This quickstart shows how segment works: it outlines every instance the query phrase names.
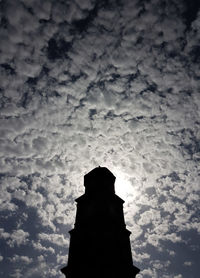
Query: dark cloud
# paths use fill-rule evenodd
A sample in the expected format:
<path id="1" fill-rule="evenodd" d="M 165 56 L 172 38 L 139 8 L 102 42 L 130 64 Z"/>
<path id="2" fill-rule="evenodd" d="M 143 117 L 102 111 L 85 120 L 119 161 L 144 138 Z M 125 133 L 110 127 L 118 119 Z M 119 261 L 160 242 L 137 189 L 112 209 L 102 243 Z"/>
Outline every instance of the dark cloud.
<path id="1" fill-rule="evenodd" d="M 185 0 L 183 1 L 185 5 L 185 10 L 183 14 L 183 15 L 185 19 L 187 28 L 190 28 L 192 23 L 197 17 L 200 7 L 200 4 L 198 0 L 187 1 Z"/>

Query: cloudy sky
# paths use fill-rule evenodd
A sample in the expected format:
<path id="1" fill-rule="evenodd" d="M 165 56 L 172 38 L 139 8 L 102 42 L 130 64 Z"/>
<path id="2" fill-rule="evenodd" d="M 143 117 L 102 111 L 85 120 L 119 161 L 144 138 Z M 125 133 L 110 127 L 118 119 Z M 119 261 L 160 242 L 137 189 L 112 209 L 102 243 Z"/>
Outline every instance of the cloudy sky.
<path id="1" fill-rule="evenodd" d="M 109 168 L 116 177 L 116 193 L 125 200 L 124 210 L 127 227 L 132 233 L 131 239 L 133 263 L 142 270 L 137 278 L 199 278 L 200 248 L 199 194 L 200 183 L 200 14 L 198 0 L 106 0 L 102 1 L 94 0 L 0 0 L 1 27 L 0 32 L 0 176 L 0 276 L 11 278 L 64 278 L 58 270 L 67 264 L 69 237 L 68 231 L 73 227 L 76 207 L 73 200 L 83 193 L 83 175 L 99 165 Z"/>

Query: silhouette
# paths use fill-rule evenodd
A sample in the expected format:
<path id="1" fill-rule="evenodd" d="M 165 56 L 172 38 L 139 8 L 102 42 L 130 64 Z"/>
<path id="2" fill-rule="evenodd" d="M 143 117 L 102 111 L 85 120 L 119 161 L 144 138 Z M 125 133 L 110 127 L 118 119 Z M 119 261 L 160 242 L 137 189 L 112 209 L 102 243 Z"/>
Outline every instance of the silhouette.
<path id="1" fill-rule="evenodd" d="M 119 197 L 115 193 L 114 187 L 115 177 L 106 167 L 99 167 L 94 169 L 84 176 L 85 194 L 76 199 L 77 205 L 77 210 L 75 223 L 75 227 L 70 232 L 70 245 L 69 250 L 68 265 L 60 270 L 65 274 L 66 278 L 80 278 L 84 277 L 91 278 L 134 278 L 140 270 L 137 267 L 133 266 L 130 242 L 129 236 L 132 233 L 126 229 L 123 212 L 123 205 L 124 201 Z"/>

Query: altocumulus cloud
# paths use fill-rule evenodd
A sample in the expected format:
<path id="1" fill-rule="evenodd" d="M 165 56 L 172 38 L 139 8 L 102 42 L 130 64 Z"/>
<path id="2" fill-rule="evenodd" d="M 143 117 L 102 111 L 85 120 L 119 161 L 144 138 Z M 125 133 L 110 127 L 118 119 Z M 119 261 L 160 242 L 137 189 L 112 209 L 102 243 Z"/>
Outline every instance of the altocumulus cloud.
<path id="1" fill-rule="evenodd" d="M 187 1 L 131 0 L 119 1 L 115 0 L 95 1 L 90 0 L 62 1 L 21 1 L 1 0 L 0 5 L 1 24 L 0 35 L 0 72 L 1 86 L 0 151 L 1 183 L 0 198 L 1 222 L 0 233 L 1 249 L 0 260 L 2 277 L 50 277 L 61 278 L 60 268 L 66 264 L 69 239 L 68 231 L 73 227 L 75 212 L 74 199 L 83 192 L 82 183 L 83 175 L 98 165 L 106 166 L 129 185 L 126 193 L 122 182 L 119 186 L 119 192 L 124 193 L 126 203 L 124 209 L 128 229 L 132 232 L 131 236 L 133 259 L 142 270 L 137 278 L 160 277 L 169 278 L 174 277 L 179 278 L 198 277 L 197 264 L 199 253 L 198 245 L 200 230 L 198 211 L 199 196 L 200 124 L 199 64 L 200 60 L 200 17 L 198 1 Z"/>

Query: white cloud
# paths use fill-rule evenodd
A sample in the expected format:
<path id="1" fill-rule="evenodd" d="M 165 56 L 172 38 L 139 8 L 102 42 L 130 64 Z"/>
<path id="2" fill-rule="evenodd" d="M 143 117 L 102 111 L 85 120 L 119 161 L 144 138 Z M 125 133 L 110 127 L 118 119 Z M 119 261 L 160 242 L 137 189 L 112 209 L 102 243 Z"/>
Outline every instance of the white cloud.
<path id="1" fill-rule="evenodd" d="M 57 245 L 62 246 L 68 247 L 69 243 L 69 239 L 64 238 L 64 236 L 59 234 L 51 234 L 39 233 L 38 236 L 39 239 L 44 241 L 48 241 L 52 243 Z"/>
<path id="2" fill-rule="evenodd" d="M 27 256 L 23 256 L 15 255 L 13 257 L 9 258 L 10 261 L 14 263 L 19 263 L 21 262 L 25 264 L 29 264 L 32 263 L 33 259 Z"/>
<path id="3" fill-rule="evenodd" d="M 145 268 L 147 269 L 141 271 L 140 274 L 139 274 L 135 277 L 139 278 L 148 277 L 153 277 L 158 278 L 158 277 L 155 270 L 153 268 L 153 270 L 149 268 Z"/>
<path id="4" fill-rule="evenodd" d="M 11 233 L 5 232 L 3 228 L 1 228 L 0 231 L 0 238 L 5 239 L 10 247 L 14 247 L 15 245 L 19 246 L 26 243 L 28 241 L 29 233 L 21 229 L 15 230 L 12 232 Z"/>
<path id="5" fill-rule="evenodd" d="M 17 268 L 13 271 L 14 272 L 10 274 L 10 276 L 15 278 L 19 278 L 23 277 L 22 270 Z"/>
<path id="6" fill-rule="evenodd" d="M 186 266 L 190 266 L 188 267 L 192 266 L 193 263 L 190 261 L 185 261 L 184 264 Z"/>
<path id="7" fill-rule="evenodd" d="M 151 256 L 147 253 L 141 253 L 135 252 L 133 248 L 132 249 L 133 261 L 136 262 L 142 262 L 146 261 L 144 260 L 149 261 L 150 257 Z"/>
<path id="8" fill-rule="evenodd" d="M 171 256 L 175 256 L 175 252 L 173 250 L 169 250 L 170 257 Z"/>
<path id="9" fill-rule="evenodd" d="M 159 221 L 160 223 L 161 219 L 160 212 L 155 210 L 149 209 L 151 210 L 146 211 L 142 214 L 140 216 L 140 220 L 139 218 L 138 224 L 144 226 L 142 225 L 146 225 L 150 223 L 154 224 L 152 223 Z"/>
<path id="10" fill-rule="evenodd" d="M 27 244 L 25 243 L 28 241 L 29 233 L 24 231 L 25 230 L 19 229 L 18 230 L 14 230 L 11 234 L 9 234 L 8 240 L 8 244 L 10 247 L 14 247 L 15 245 L 19 246 L 23 244 Z"/>
<path id="11" fill-rule="evenodd" d="M 32 244 L 35 249 L 40 251 L 41 253 L 41 251 L 45 252 L 49 252 L 53 254 L 55 253 L 55 250 L 51 247 L 47 247 L 43 246 L 40 242 L 32 242 Z"/>
<path id="12" fill-rule="evenodd" d="M 7 239 L 8 237 L 9 239 L 10 234 L 6 232 L 5 232 L 3 228 L 0 229 L 0 234 L 1 238 Z"/>
<path id="13" fill-rule="evenodd" d="M 68 261 L 68 255 L 64 255 L 64 256 L 58 254 L 57 257 L 57 263 L 61 264 L 65 264 L 66 266 L 66 262 Z"/>
<path id="14" fill-rule="evenodd" d="M 187 31 L 184 20 L 185 4 L 174 0 L 164 6 L 160 1 L 123 1 L 118 7 L 114 1 L 109 6 L 91 1 L 52 2 L 31 0 L 27 1 L 7 1 L 2 7 L 3 23 L 0 32 L 1 45 L 0 66 L 1 99 L 0 140 L 0 167 L 3 175 L 1 179 L 0 210 L 7 215 L 4 219 L 16 219 L 20 229 L 8 232 L 1 228 L 1 239 L 8 242 L 11 247 L 28 243 L 29 231 L 25 232 L 23 225 L 28 226 L 32 214 L 27 213 L 27 217 L 22 217 L 20 210 L 32 208 L 39 219 L 41 231 L 36 224 L 35 233 L 42 241 L 68 247 L 68 240 L 62 235 L 64 228 L 73 226 L 75 217 L 74 199 L 83 193 L 83 175 L 97 165 L 106 166 L 117 174 L 121 172 L 128 176 L 133 189 L 126 193 L 124 209 L 127 228 L 132 231 L 131 242 L 137 242 L 137 250 L 134 256 L 141 263 L 148 259 L 149 251 L 145 250 L 149 243 L 161 251 L 163 242 L 173 244 L 182 241 L 181 233 L 192 230 L 200 232 L 199 223 L 197 216 L 199 183 L 199 110 L 200 100 L 199 95 L 198 64 L 199 30 L 199 12 Z M 49 254 L 54 254 L 54 248 L 44 246 L 39 242 L 32 242 L 35 250 Z M 140 277 L 159 277 L 156 271 L 147 268 L 141 272 Z M 43 264 L 38 267 L 44 273 L 43 277 L 50 275 Z M 15 277 L 21 277 L 20 269 L 11 274 Z M 35 274 L 31 270 L 27 277 Z"/>

